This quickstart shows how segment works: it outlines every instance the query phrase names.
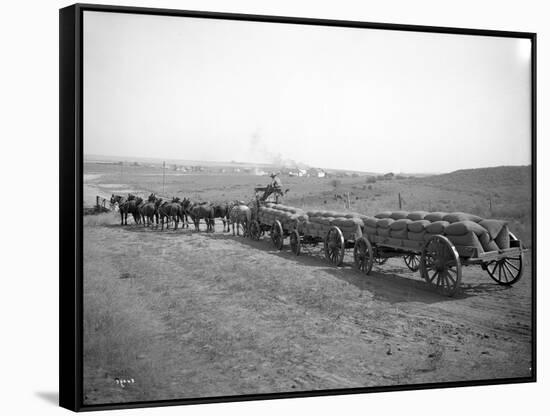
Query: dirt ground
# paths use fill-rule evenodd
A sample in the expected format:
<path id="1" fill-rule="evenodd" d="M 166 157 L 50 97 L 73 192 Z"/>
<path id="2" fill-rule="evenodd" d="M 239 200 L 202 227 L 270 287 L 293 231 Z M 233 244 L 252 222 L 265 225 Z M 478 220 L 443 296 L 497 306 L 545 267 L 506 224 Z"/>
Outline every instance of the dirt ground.
<path id="1" fill-rule="evenodd" d="M 275 250 L 267 237 L 257 242 L 221 232 L 221 224 L 217 224 L 215 233 L 197 233 L 186 230 L 160 232 L 135 225 L 121 227 L 113 214 L 105 214 L 84 222 L 84 391 L 86 404 L 297 391 L 434 382 L 522 377 L 531 376 L 531 266 L 528 252 L 524 277 L 512 288 L 497 286 L 481 268 L 470 267 L 464 270 L 462 294 L 452 299 L 430 292 L 417 273 L 409 272 L 401 258 L 391 259 L 367 276 L 353 269 L 351 252 L 346 255 L 344 267 L 332 267 L 322 256 L 319 247 L 296 257 L 289 251 L 287 239 L 283 251 Z"/>

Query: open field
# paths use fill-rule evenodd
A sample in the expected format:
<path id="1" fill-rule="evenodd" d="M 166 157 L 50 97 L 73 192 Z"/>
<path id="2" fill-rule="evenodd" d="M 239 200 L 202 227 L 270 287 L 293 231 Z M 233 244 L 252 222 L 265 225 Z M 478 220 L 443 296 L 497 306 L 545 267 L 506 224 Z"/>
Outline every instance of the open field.
<path id="1" fill-rule="evenodd" d="M 366 276 L 352 269 L 349 254 L 342 269 L 330 266 L 317 250 L 296 258 L 287 248 L 279 252 L 266 240 L 256 242 L 222 233 L 220 224 L 214 234 L 196 233 L 186 230 L 160 232 L 135 225 L 121 227 L 115 213 L 84 218 L 84 388 L 86 404 L 98 403 L 310 390 L 433 382 L 521 377 L 531 375 L 531 264 L 528 252 L 524 277 L 512 288 L 497 286 L 481 268 L 466 268 L 463 279 L 464 291 L 456 298 L 445 298 L 428 290 L 417 274 L 409 271 L 401 259 L 392 259 Z M 340 195 L 350 193 L 351 210 L 372 213 L 386 209 L 397 209 L 397 194 L 401 192 L 405 209 L 462 210 L 487 216 L 489 207 L 511 221 L 511 230 L 530 244 L 530 200 L 528 168 L 502 168 L 495 178 L 493 170 L 458 173 L 425 178 L 370 182 L 365 177 L 333 178 L 283 178 L 285 188 L 290 188 L 285 204 L 344 210 Z M 165 194 L 209 200 L 251 199 L 253 186 L 266 183 L 268 178 L 249 175 L 166 175 Z M 112 165 L 86 165 L 85 203 L 92 204 L 96 194 L 162 192 L 162 174 L 149 168 L 121 169 Z M 122 389 L 116 379 L 135 379 Z"/>

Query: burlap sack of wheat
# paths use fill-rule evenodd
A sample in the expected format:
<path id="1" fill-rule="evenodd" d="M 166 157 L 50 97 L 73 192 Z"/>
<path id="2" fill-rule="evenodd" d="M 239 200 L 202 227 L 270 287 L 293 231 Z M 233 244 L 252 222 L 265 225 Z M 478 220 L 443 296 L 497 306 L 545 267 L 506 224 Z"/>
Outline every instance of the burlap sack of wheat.
<path id="1" fill-rule="evenodd" d="M 389 217 L 395 220 L 406 219 L 409 214 L 409 212 L 405 211 L 393 211 Z"/>
<path id="2" fill-rule="evenodd" d="M 482 218 L 478 216 L 471 214 L 460 212 L 454 212 L 444 216 L 442 220 L 447 221 L 450 223 L 460 222 L 465 221 L 470 221 L 478 223 L 482 220 Z"/>
<path id="3" fill-rule="evenodd" d="M 447 226 L 451 224 L 446 221 L 440 221 L 431 222 L 430 224 L 425 227 L 426 233 L 431 234 L 439 234 L 443 235 Z"/>
<path id="4" fill-rule="evenodd" d="M 415 233 L 417 233 L 424 232 L 426 227 L 430 224 L 431 224 L 429 221 L 425 220 L 418 220 L 414 221 L 411 221 L 407 226 L 408 231 Z"/>
<path id="5" fill-rule="evenodd" d="M 407 216 L 407 218 L 412 220 L 414 221 L 423 220 L 429 213 L 425 211 L 412 211 L 414 212 L 410 212 Z"/>
<path id="6" fill-rule="evenodd" d="M 472 231 L 460 236 L 454 235 L 448 235 L 447 237 L 457 248 L 464 247 L 473 247 L 477 249 L 479 253 L 485 252 L 476 234 Z"/>
<path id="7" fill-rule="evenodd" d="M 392 213 L 392 211 L 382 211 L 384 212 L 377 213 L 375 216 L 375 218 L 381 219 L 390 218 Z"/>
<path id="8" fill-rule="evenodd" d="M 411 220 L 404 218 L 403 219 L 399 219 L 390 224 L 390 237 L 400 239 L 407 239 L 408 237 L 407 232 L 408 234 L 408 230 L 407 228 L 408 224 L 412 222 Z"/>
<path id="9" fill-rule="evenodd" d="M 487 233 L 487 230 L 482 226 L 475 222 L 467 220 L 463 220 L 461 221 L 455 222 L 448 225 L 445 229 L 445 235 L 459 236 L 467 234 L 469 232 L 474 232 L 477 236 L 482 234 Z"/>
<path id="10" fill-rule="evenodd" d="M 485 252 L 493 251 L 497 251 L 499 248 L 498 244 L 492 239 L 490 237 L 489 233 L 487 232 L 483 234 L 478 236 L 478 238 Z"/>
<path id="11" fill-rule="evenodd" d="M 390 228 L 390 225 L 396 220 L 394 220 L 390 218 L 382 218 L 384 219 L 379 219 L 376 224 L 377 226 L 377 228 L 388 229 Z"/>
<path id="12" fill-rule="evenodd" d="M 510 241 L 508 224 L 506 221 L 490 219 L 486 219 L 479 222 L 480 225 L 484 227 L 488 232 L 491 239 L 495 241 L 496 245 L 501 249 L 505 249 L 510 248 Z"/>
<path id="13" fill-rule="evenodd" d="M 432 222 L 442 221 L 444 217 L 445 216 L 449 214 L 446 212 L 430 212 L 423 218 L 426 220 Z"/>
<path id="14" fill-rule="evenodd" d="M 370 217 L 363 221 L 365 225 L 366 226 L 376 228 L 378 220 L 379 219 L 372 217 Z"/>

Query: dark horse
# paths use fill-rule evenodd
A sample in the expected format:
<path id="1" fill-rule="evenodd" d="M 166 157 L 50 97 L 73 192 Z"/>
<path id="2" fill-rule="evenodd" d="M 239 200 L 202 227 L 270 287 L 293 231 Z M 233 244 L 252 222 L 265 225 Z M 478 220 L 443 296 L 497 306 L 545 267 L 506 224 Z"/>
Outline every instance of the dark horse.
<path id="1" fill-rule="evenodd" d="M 216 203 L 212 205 L 214 212 L 214 218 L 221 218 L 223 223 L 223 232 L 225 232 L 227 227 L 227 232 L 231 231 L 230 230 L 230 217 L 229 219 L 231 209 L 234 204 L 225 202 L 223 203 Z"/>
<path id="2" fill-rule="evenodd" d="M 175 224 L 174 229 L 177 230 L 180 219 L 183 219 L 183 208 L 179 200 L 176 202 L 170 202 L 159 199 L 155 203 L 157 214 L 161 223 L 161 230 L 165 229 L 164 228 L 164 222 L 167 221 L 167 230 L 168 228 L 168 222 L 173 220 Z"/>
<path id="3" fill-rule="evenodd" d="M 119 210 L 121 217 L 121 225 L 127 225 L 127 221 L 128 213 L 132 214 L 136 223 L 140 223 L 140 215 L 137 207 L 138 205 L 137 201 L 133 195 L 129 195 L 131 199 L 127 199 L 120 195 L 115 195 L 113 193 L 110 201 L 112 205 L 117 204 L 119 208 Z"/>
<path id="4" fill-rule="evenodd" d="M 157 199 L 158 199 L 154 193 L 151 193 L 149 197 L 147 202 L 142 204 L 139 209 L 141 217 L 144 227 L 151 225 L 156 221 L 157 226 L 158 224 L 158 216 L 155 202 L 156 203 Z"/>
<path id="5" fill-rule="evenodd" d="M 200 220 L 204 219 L 207 226 L 207 232 L 214 232 L 214 206 L 207 202 L 197 203 L 184 199 L 182 206 L 184 210 L 191 218 L 195 226 L 195 231 L 200 232 Z"/>

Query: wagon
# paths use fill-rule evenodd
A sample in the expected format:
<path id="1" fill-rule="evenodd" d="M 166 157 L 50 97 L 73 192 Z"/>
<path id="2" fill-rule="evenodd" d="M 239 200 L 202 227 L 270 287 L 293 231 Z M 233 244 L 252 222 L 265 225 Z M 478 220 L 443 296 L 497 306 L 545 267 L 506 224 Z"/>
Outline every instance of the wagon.
<path id="1" fill-rule="evenodd" d="M 296 255 L 300 255 L 303 246 L 316 246 L 322 244 L 325 257 L 332 265 L 340 266 L 343 262 L 346 250 L 354 249 L 362 234 L 363 223 L 358 214 L 350 213 L 342 213 L 330 211 L 319 211 L 315 212 L 309 211 L 307 214 L 307 221 L 297 223 L 294 229 L 290 231 L 290 247 L 292 252 Z"/>
<path id="2" fill-rule="evenodd" d="M 443 218 L 458 218 L 459 220 L 447 224 L 442 232 L 434 234 L 426 233 L 421 241 L 411 239 L 410 230 L 407 238 L 396 238 L 396 234 L 382 235 L 377 227 L 375 232 L 372 225 L 382 219 L 370 219 L 365 221 L 364 235 L 356 241 L 354 248 L 354 265 L 365 274 L 369 274 L 374 263 L 382 264 L 390 257 L 403 257 L 409 269 L 420 272 L 421 277 L 438 292 L 450 296 L 456 295 L 460 289 L 464 267 L 477 265 L 487 272 L 494 281 L 501 285 L 510 286 L 519 281 L 523 273 L 523 252 L 522 243 L 508 228 L 505 222 L 494 220 L 484 220 L 469 214 L 455 213 L 445 215 L 438 213 Z M 485 235 L 481 230 L 479 239 L 472 230 L 468 235 L 468 243 L 449 232 L 461 228 L 478 231 L 485 225 L 502 225 L 496 237 L 491 239 L 489 231 Z M 432 224 L 447 222 L 444 220 L 431 222 Z M 411 220 L 407 225 L 410 229 Z"/>
<path id="3" fill-rule="evenodd" d="M 301 212 L 299 209 L 263 200 L 262 198 L 257 197 L 255 203 L 255 209 L 252 210 L 252 216 L 248 232 L 251 239 L 255 240 L 259 240 L 263 234 L 268 233 L 273 244 L 278 250 L 282 250 L 284 244 L 284 240 L 288 238 L 295 226 L 295 220 L 300 216 Z M 266 188 L 255 188 L 256 193 L 263 192 Z"/>

